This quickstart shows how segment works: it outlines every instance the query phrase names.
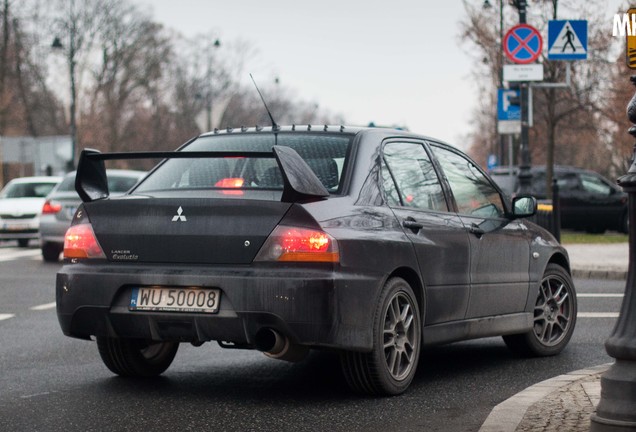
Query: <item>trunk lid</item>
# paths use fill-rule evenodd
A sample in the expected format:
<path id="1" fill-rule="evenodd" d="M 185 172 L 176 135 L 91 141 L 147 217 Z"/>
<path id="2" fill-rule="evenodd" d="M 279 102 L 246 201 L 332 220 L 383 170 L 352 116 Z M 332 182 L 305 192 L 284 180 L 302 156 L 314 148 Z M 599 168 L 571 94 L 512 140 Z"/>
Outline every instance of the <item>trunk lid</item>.
<path id="1" fill-rule="evenodd" d="M 92 224 L 95 234 L 109 261 L 154 263 L 215 264 L 250 264 L 268 236 L 280 221 L 292 204 L 278 201 L 205 198 L 126 198 L 102 200 L 84 203 L 85 210 Z"/>

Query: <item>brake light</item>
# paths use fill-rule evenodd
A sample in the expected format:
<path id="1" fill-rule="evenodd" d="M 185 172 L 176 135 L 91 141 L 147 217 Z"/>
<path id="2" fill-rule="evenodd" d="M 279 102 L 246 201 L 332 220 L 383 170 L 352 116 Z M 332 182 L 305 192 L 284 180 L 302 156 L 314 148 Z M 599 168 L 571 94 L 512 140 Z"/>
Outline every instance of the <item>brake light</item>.
<path id="1" fill-rule="evenodd" d="M 243 190 L 232 190 L 240 188 L 244 185 L 244 178 L 224 178 L 216 182 L 215 187 L 219 188 L 230 189 L 221 191 L 222 194 L 227 195 L 243 195 Z"/>
<path id="2" fill-rule="evenodd" d="M 97 240 L 91 225 L 88 223 L 71 226 L 66 232 L 64 244 L 64 258 L 105 258 L 103 251 Z"/>
<path id="3" fill-rule="evenodd" d="M 224 178 L 216 182 L 215 187 L 224 188 L 240 188 L 242 187 L 244 183 L 244 179 L 242 178 Z"/>
<path id="4" fill-rule="evenodd" d="M 322 231 L 302 228 L 283 226 L 277 226 L 268 238 L 255 259 L 255 261 L 303 262 L 339 262 L 339 251 L 337 241 L 330 235 Z"/>
<path id="5" fill-rule="evenodd" d="M 48 200 L 44 203 L 42 210 L 42 214 L 55 214 L 61 211 L 62 207 L 62 205 L 57 203 L 52 202 Z"/>

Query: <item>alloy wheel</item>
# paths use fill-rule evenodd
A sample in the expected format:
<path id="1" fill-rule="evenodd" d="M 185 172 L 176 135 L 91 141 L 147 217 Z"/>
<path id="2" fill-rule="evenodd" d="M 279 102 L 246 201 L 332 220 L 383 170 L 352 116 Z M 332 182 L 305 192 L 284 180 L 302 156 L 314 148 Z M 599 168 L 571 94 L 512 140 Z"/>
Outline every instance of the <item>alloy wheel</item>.
<path id="1" fill-rule="evenodd" d="M 414 362 L 416 355 L 416 347 L 419 337 L 419 333 L 414 323 L 413 307 L 409 298 L 402 292 L 398 292 L 393 297 L 389 303 L 385 314 L 384 333 L 384 351 L 387 369 L 393 378 L 398 381 L 407 377 L 414 366 Z"/>
<path id="2" fill-rule="evenodd" d="M 561 342 L 568 332 L 573 316 L 573 301 L 572 294 L 568 288 L 570 286 L 559 277 L 555 275 L 549 275 L 542 281 L 534 311 L 534 333 L 539 342 L 545 346 L 554 346 Z"/>

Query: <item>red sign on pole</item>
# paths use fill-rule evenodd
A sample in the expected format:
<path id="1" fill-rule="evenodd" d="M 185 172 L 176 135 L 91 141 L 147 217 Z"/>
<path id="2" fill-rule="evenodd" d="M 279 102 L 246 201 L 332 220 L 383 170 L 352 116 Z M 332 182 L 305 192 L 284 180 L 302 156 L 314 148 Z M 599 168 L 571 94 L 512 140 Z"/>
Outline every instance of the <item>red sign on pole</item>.
<path id="1" fill-rule="evenodd" d="M 542 48 L 542 37 L 537 29 L 527 24 L 518 24 L 510 29 L 506 34 L 503 40 L 503 48 L 506 55 L 511 61 L 520 64 L 525 64 L 534 62 L 541 54 Z"/>

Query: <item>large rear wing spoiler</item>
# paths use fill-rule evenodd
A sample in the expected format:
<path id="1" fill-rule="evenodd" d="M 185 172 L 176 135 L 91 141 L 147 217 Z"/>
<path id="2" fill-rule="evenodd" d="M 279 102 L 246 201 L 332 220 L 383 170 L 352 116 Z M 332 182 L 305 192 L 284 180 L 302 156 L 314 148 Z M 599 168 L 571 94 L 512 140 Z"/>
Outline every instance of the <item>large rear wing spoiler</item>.
<path id="1" fill-rule="evenodd" d="M 106 170 L 104 161 L 109 160 L 154 159 L 184 159 L 207 158 L 239 157 L 262 158 L 275 158 L 282 174 L 284 187 L 281 201 L 290 202 L 327 197 L 329 193 L 310 167 L 294 149 L 284 146 L 273 146 L 272 152 L 248 152 L 204 151 L 145 152 L 103 153 L 93 149 L 85 149 L 81 152 L 75 180 L 75 188 L 83 202 L 87 202 L 107 198 L 109 193 Z"/>

